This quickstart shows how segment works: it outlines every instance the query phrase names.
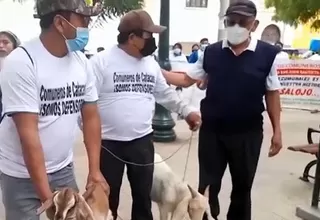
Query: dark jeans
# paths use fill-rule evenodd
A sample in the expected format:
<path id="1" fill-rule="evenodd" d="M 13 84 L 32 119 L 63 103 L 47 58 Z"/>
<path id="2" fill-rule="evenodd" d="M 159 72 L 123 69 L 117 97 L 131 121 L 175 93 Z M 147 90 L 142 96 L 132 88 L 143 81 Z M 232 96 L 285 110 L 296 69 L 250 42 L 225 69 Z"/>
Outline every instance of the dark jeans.
<path id="1" fill-rule="evenodd" d="M 220 212 L 218 196 L 221 186 L 221 181 L 228 164 L 231 175 L 232 183 L 231 202 L 227 216 L 227 220 L 251 220 L 251 190 L 258 162 L 263 138 L 263 134 L 262 130 L 252 131 L 244 133 L 234 134 L 221 134 L 201 128 L 199 135 L 199 192 L 203 194 L 205 190 L 206 186 L 210 185 L 209 192 L 209 202 L 212 214 L 216 220 Z"/>
<path id="2" fill-rule="evenodd" d="M 151 200 L 150 195 L 152 186 L 154 166 L 137 166 L 123 163 L 117 159 L 104 149 L 101 150 L 101 162 L 100 167 L 102 172 L 110 186 L 110 198 L 109 196 L 110 209 L 112 212 L 115 220 L 117 217 L 117 211 L 119 204 L 119 197 L 125 164 L 127 168 L 127 174 L 131 189 L 133 203 L 132 204 L 131 220 L 153 220 L 151 209 Z M 131 141 L 120 141 L 102 140 L 102 146 L 108 149 L 120 158 L 126 161 L 141 164 L 154 163 L 154 147 L 151 134 Z"/>

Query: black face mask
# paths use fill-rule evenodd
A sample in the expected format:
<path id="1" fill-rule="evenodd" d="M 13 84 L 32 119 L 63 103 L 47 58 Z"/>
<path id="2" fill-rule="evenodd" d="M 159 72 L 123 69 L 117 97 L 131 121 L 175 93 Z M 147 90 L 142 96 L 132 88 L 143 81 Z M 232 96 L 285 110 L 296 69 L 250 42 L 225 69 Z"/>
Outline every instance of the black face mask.
<path id="1" fill-rule="evenodd" d="M 150 37 L 152 38 L 145 39 L 145 43 L 143 48 L 140 51 L 141 55 L 144 57 L 148 56 L 153 54 L 157 48 L 155 41 L 155 38 L 154 37 Z"/>

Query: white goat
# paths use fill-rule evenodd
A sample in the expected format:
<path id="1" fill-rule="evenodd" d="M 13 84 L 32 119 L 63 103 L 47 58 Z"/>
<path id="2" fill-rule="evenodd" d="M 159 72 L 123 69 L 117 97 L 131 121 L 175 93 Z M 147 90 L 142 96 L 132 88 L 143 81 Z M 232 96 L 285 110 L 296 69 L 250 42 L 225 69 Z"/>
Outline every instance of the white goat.
<path id="1" fill-rule="evenodd" d="M 55 192 L 51 200 L 46 201 L 38 210 L 38 215 L 46 211 L 48 219 L 53 220 L 108 220 L 109 204 L 108 197 L 110 192 L 105 192 L 101 185 L 97 184 L 98 185 L 94 185 L 90 188 L 82 195 L 70 188 L 65 188 Z"/>
<path id="2" fill-rule="evenodd" d="M 202 220 L 205 211 L 209 220 L 213 220 L 209 207 L 208 198 L 202 195 L 193 189 L 174 174 L 170 167 L 164 162 L 158 163 L 164 160 L 156 153 L 154 162 L 159 164 L 155 164 L 154 169 L 153 182 L 151 194 L 151 199 L 156 202 L 159 208 L 160 216 L 160 220 L 168 220 L 171 214 L 171 220 L 182 220 L 189 216 L 191 220 Z"/>

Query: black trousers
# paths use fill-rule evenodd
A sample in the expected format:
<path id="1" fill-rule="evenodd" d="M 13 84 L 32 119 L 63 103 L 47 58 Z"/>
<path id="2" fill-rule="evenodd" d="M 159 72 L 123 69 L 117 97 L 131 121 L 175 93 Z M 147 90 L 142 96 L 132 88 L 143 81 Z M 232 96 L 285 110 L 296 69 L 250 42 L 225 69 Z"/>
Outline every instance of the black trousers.
<path id="1" fill-rule="evenodd" d="M 215 219 L 217 219 L 220 212 L 218 196 L 221 186 L 221 182 L 227 166 L 228 164 L 231 175 L 232 181 L 231 201 L 227 216 L 227 220 L 251 220 L 251 190 L 259 158 L 263 138 L 263 134 L 262 130 L 253 131 L 237 134 L 221 134 L 201 128 L 199 135 L 199 146 L 198 150 L 199 162 L 199 192 L 203 194 L 205 190 L 206 186 L 210 185 L 209 192 L 209 202 L 212 214 Z M 204 219 L 207 219 L 205 215 Z"/>
<path id="2" fill-rule="evenodd" d="M 104 149 L 101 150 L 101 161 L 100 166 L 102 173 L 110 186 L 110 193 L 109 200 L 110 206 L 114 219 L 117 219 L 117 211 L 119 204 L 119 198 L 125 164 L 127 168 L 127 176 L 130 184 L 133 202 L 132 207 L 131 220 L 153 220 L 151 208 L 151 200 L 150 195 L 152 186 L 154 166 L 137 166 L 123 163 L 117 159 Z M 102 146 L 108 149 L 120 158 L 126 161 L 141 164 L 154 163 L 154 147 L 151 134 L 141 138 L 126 142 L 122 141 L 118 141 L 102 140 Z"/>

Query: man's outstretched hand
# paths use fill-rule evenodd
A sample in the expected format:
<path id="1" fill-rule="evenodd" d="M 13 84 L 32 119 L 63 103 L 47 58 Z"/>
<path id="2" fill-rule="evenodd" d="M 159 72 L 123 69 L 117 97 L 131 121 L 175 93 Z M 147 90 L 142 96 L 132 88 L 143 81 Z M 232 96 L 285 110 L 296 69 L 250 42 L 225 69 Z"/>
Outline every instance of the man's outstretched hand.
<path id="1" fill-rule="evenodd" d="M 191 112 L 185 119 L 189 126 L 190 130 L 195 131 L 196 131 L 200 128 L 201 124 L 202 123 L 200 114 L 197 112 Z"/>

